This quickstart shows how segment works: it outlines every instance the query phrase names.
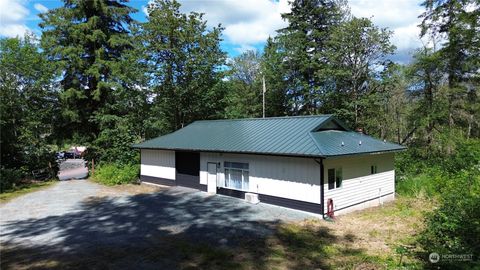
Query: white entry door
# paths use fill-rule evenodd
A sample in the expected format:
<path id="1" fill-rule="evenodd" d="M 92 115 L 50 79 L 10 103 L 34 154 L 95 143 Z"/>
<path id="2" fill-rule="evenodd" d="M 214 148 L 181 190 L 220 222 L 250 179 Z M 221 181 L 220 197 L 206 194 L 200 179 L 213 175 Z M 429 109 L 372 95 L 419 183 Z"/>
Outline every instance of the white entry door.
<path id="1" fill-rule="evenodd" d="M 217 190 L 217 164 L 215 163 L 207 163 L 207 169 L 208 173 L 207 180 L 207 192 L 215 194 Z"/>

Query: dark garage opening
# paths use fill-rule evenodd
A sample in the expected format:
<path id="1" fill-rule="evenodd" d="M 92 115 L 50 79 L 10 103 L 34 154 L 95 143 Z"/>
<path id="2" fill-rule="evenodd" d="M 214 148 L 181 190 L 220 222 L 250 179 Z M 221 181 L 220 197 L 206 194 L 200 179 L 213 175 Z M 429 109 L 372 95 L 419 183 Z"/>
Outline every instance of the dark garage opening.
<path id="1" fill-rule="evenodd" d="M 175 154 L 176 178 L 176 184 L 180 186 L 190 187 L 191 188 L 199 189 L 199 183 L 200 161 L 200 154 L 197 152 L 192 152 L 176 151 Z"/>

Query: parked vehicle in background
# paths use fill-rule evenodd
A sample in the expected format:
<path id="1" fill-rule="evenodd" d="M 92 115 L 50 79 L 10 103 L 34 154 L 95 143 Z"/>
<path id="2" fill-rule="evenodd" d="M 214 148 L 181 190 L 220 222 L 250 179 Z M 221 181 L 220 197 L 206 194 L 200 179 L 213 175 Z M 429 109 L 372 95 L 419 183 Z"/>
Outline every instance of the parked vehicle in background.
<path id="1" fill-rule="evenodd" d="M 65 154 L 62 150 L 61 152 L 58 152 L 55 154 L 55 158 L 57 161 L 65 159 Z"/>
<path id="2" fill-rule="evenodd" d="M 82 158 L 84 153 L 86 149 L 86 147 L 80 146 L 72 146 L 66 151 L 61 151 L 56 153 L 55 156 L 55 157 L 58 163 L 66 159 L 77 159 Z"/>
<path id="3" fill-rule="evenodd" d="M 64 159 L 75 159 L 76 155 L 74 152 L 64 152 Z"/>

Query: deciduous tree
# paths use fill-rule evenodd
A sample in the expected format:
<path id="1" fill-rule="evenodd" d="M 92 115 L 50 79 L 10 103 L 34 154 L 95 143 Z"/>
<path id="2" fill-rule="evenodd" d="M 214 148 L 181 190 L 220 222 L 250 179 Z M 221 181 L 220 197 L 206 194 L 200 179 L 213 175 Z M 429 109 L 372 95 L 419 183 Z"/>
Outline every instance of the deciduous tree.
<path id="1" fill-rule="evenodd" d="M 223 115 L 224 88 L 220 87 L 223 76 L 222 68 L 225 62 L 225 53 L 220 49 L 221 32 L 223 28 L 219 26 L 208 29 L 202 14 L 194 12 L 187 14 L 180 13 L 180 4 L 174 0 L 155 0 L 148 5 L 148 20 L 142 27 L 142 36 L 145 48 L 146 58 L 148 62 L 151 86 L 153 91 L 152 96 L 154 107 L 150 121 L 152 127 L 156 129 L 153 133 L 165 133 L 173 131 L 195 120 L 201 119 L 216 118 Z"/>

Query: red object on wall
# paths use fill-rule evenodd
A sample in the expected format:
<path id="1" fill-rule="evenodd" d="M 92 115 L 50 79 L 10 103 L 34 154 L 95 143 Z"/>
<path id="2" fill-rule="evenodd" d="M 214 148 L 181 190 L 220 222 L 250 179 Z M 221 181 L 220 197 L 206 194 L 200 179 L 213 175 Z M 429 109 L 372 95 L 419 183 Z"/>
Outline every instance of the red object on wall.
<path id="1" fill-rule="evenodd" d="M 327 216 L 333 219 L 335 218 L 334 216 L 333 203 L 333 199 L 329 198 L 327 202 Z"/>

